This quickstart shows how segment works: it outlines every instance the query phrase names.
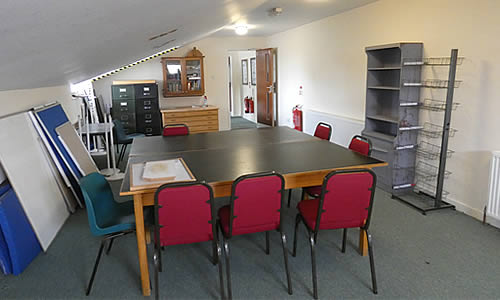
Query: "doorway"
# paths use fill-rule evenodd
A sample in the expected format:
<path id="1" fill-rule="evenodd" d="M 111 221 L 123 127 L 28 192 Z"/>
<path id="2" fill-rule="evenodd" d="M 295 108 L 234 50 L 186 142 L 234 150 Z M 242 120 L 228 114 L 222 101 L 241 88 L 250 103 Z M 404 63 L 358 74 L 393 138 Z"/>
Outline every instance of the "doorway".
<path id="1" fill-rule="evenodd" d="M 229 106 L 231 121 L 231 129 L 256 128 L 260 127 L 275 126 L 277 122 L 276 106 L 277 100 L 275 88 L 276 86 L 275 49 L 260 49 L 256 50 L 240 50 L 228 51 L 228 82 Z"/>

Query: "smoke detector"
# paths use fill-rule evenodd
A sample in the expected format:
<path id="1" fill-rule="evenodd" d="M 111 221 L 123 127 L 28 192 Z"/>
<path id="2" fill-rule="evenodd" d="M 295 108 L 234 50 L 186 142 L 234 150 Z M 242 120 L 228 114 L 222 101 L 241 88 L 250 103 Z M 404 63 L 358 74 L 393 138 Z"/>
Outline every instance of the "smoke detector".
<path id="1" fill-rule="evenodd" d="M 271 16 L 277 16 L 281 15 L 281 14 L 283 11 L 284 10 L 280 7 L 274 7 L 276 8 L 272 8 L 269 12 Z"/>

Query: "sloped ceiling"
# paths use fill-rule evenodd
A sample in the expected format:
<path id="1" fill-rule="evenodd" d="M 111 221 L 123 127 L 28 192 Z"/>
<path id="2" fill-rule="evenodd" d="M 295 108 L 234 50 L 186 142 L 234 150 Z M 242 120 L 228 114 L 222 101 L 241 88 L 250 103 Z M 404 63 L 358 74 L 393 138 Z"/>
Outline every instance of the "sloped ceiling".
<path id="1" fill-rule="evenodd" d="M 224 28 L 242 19 L 256 26 L 255 30 L 251 30 L 250 35 L 268 35 L 282 31 L 331 15 L 366 4 L 376 0 L 149 0 L 145 1 L 129 0 L 1 0 L 0 4 L 0 90 L 43 87 L 78 82 L 84 80 L 168 48 L 194 41 L 213 34 L 224 36 L 235 35 L 232 31 Z M 268 10 L 278 6 L 283 7 L 283 14 L 278 17 L 269 17 Z M 149 38 L 175 29 L 176 31 L 151 41 Z"/>

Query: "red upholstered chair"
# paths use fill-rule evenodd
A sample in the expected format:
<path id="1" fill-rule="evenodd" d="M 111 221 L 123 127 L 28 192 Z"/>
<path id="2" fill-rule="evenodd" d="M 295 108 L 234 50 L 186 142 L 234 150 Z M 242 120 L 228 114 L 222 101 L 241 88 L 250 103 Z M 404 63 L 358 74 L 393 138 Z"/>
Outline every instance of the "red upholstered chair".
<path id="1" fill-rule="evenodd" d="M 344 229 L 342 245 L 342 252 L 345 252 L 347 228 L 353 228 L 357 227 L 366 232 L 368 239 L 368 246 L 372 283 L 373 293 L 377 294 L 377 288 L 375 270 L 372 246 L 372 238 L 368 231 L 371 215 L 376 184 L 376 176 L 373 171 L 366 169 L 361 170 L 335 171 L 328 174 L 324 179 L 320 198 L 300 202 L 297 206 L 299 212 L 296 218 L 294 238 L 293 255 L 295 258 L 296 254 L 298 225 L 302 220 L 308 232 L 311 251 L 314 299 L 318 299 L 315 253 L 315 246 L 317 242 L 317 238 L 319 230 L 336 229 Z"/>
<path id="2" fill-rule="evenodd" d="M 163 136 L 176 136 L 189 135 L 189 129 L 187 125 L 183 124 L 172 124 L 164 126 L 163 131 Z"/>
<path id="3" fill-rule="evenodd" d="M 326 123 L 322 122 L 319 122 L 315 130 L 314 136 L 328 141 L 330 140 L 332 132 L 332 126 Z M 304 198 L 305 192 L 313 197 L 318 197 L 321 190 L 321 186 L 313 186 L 315 187 L 311 187 L 303 188 L 302 191 L 301 200 Z M 288 196 L 288 207 L 290 207 L 291 197 L 291 191 L 290 189 Z"/>
<path id="4" fill-rule="evenodd" d="M 284 179 L 282 175 L 272 172 L 240 176 L 232 185 L 232 193 L 230 199 L 230 205 L 219 208 L 219 229 L 222 231 L 223 235 L 229 298 L 232 298 L 230 270 L 230 262 L 229 241 L 233 236 L 238 235 L 260 232 L 266 232 L 266 254 L 270 254 L 269 243 L 269 232 L 273 230 L 279 230 L 281 235 L 281 239 L 288 285 L 288 293 L 292 295 L 292 286 L 288 266 L 288 262 L 286 246 L 286 238 L 281 220 L 281 215 L 284 199 Z"/>
<path id="5" fill-rule="evenodd" d="M 314 133 L 314 136 L 319 138 L 322 139 L 327 140 L 329 141 L 331 137 L 332 131 L 332 126 L 326 123 L 322 122 L 321 122 L 319 123 L 318 123 Z"/>
<path id="6" fill-rule="evenodd" d="M 358 135 L 355 135 L 352 139 L 349 145 L 349 149 L 350 149 L 366 156 L 370 156 L 372 149 L 372 144 L 370 140 L 366 137 Z"/>
<path id="7" fill-rule="evenodd" d="M 155 297 L 159 298 L 158 277 L 158 271 L 162 272 L 161 259 L 161 253 L 160 248 L 165 246 L 181 244 L 188 244 L 208 241 L 212 241 L 213 253 L 213 264 L 219 264 L 219 276 L 221 297 L 225 299 L 223 283 L 222 267 L 219 261 L 222 253 L 222 250 L 218 243 L 217 238 L 216 217 L 214 205 L 213 191 L 210 186 L 204 183 L 196 182 L 185 182 L 181 183 L 171 183 L 162 185 L 157 191 L 155 195 L 155 252 L 153 257 L 155 268 Z"/>

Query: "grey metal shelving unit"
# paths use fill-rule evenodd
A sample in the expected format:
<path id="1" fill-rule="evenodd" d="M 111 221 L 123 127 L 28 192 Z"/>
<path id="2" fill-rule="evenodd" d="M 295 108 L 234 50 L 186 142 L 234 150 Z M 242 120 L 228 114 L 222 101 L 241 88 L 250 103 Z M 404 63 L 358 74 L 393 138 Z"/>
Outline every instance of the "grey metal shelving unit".
<path id="1" fill-rule="evenodd" d="M 377 175 L 377 186 L 394 195 L 398 195 L 413 190 L 415 179 L 415 167 L 418 132 L 424 127 L 419 125 L 420 93 L 421 85 L 413 85 L 407 83 L 418 83 L 422 84 L 421 79 L 422 64 L 403 64 L 407 61 L 422 61 L 423 43 L 405 43 L 392 44 L 368 47 L 365 49 L 367 56 L 367 81 L 365 127 L 361 134 L 371 139 L 373 145 L 372 156 L 388 162 L 388 167 L 374 169 Z"/>
<path id="2" fill-rule="evenodd" d="M 455 207 L 444 200 L 449 193 L 443 189 L 444 185 L 444 180 L 452 173 L 446 170 L 446 161 L 455 151 L 448 149 L 448 139 L 453 136 L 457 130 L 450 127 L 451 121 L 451 113 L 461 104 L 453 102 L 454 90 L 460 86 L 461 81 L 455 79 L 457 66 L 462 63 L 464 57 L 458 57 L 458 49 L 452 49 L 450 57 L 440 57 L 421 59 L 413 59 L 403 62 L 403 65 L 410 66 L 449 66 L 448 80 L 435 79 L 431 79 L 409 82 L 405 82 L 403 85 L 423 88 L 442 89 L 446 89 L 446 101 L 431 99 L 425 99 L 419 104 L 421 108 L 435 112 L 444 112 L 443 122 L 443 126 L 436 125 L 426 122 L 420 132 L 421 136 L 427 139 L 441 139 L 441 144 L 433 143 L 425 140 L 421 140 L 416 149 L 417 155 L 419 158 L 415 171 L 416 175 L 416 187 L 403 194 L 393 194 L 393 197 L 417 209 L 424 214 L 430 211 Z M 439 160 L 437 167 L 434 162 Z"/>

